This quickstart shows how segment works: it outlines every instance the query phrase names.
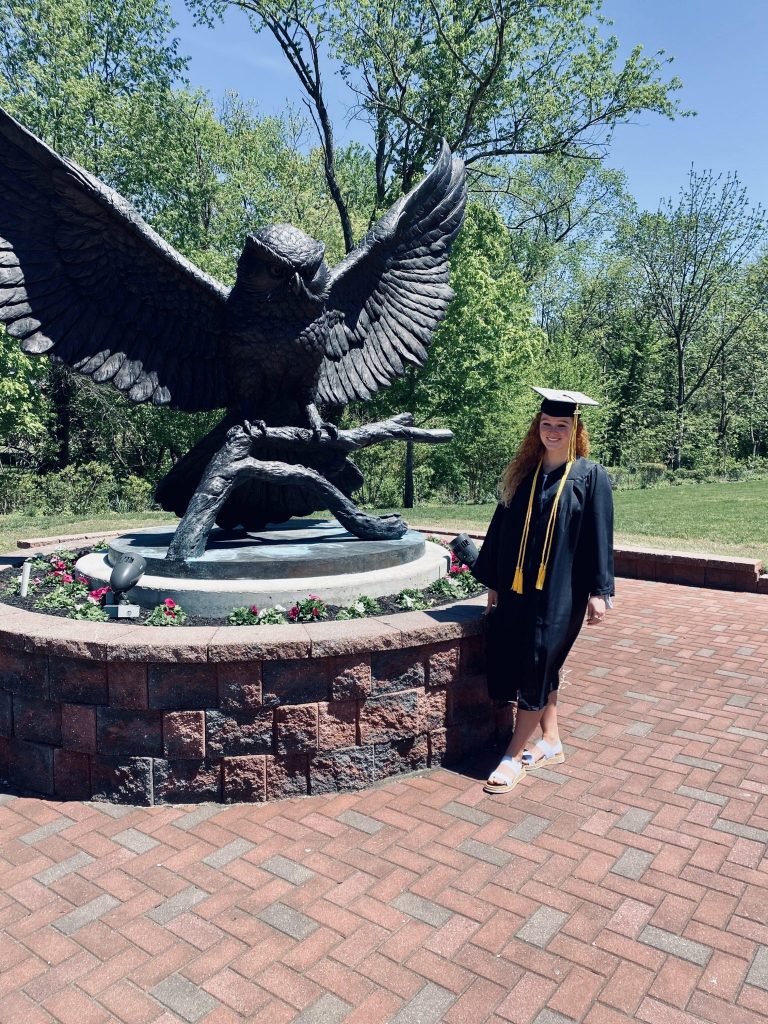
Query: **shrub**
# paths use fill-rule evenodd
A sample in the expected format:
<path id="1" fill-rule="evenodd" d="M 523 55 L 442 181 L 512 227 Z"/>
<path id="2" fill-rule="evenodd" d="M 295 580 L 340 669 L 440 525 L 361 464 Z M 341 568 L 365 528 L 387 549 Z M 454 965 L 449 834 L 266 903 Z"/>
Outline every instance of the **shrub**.
<path id="1" fill-rule="evenodd" d="M 661 463 L 639 463 L 636 470 L 637 485 L 642 488 L 658 486 L 660 483 L 667 482 L 671 479 L 671 475 L 668 470 L 667 466 Z"/>
<path id="2" fill-rule="evenodd" d="M 153 484 L 132 474 L 123 480 L 116 479 L 113 468 L 104 463 L 94 461 L 83 465 L 67 467 L 59 471 L 43 474 L 11 468 L 0 468 L 0 514 L 20 513 L 49 515 L 102 512 L 106 511 L 131 512 L 143 511 L 152 507 Z"/>

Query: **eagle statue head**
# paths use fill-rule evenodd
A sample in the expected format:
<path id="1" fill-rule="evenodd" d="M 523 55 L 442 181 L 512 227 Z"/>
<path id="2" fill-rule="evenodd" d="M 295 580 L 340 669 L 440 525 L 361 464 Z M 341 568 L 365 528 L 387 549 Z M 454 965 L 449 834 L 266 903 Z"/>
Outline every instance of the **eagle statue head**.
<path id="1" fill-rule="evenodd" d="M 265 301 L 273 301 L 292 296 L 312 303 L 325 303 L 331 274 L 324 259 L 325 245 L 290 224 L 274 224 L 248 236 L 238 266 L 238 283 L 246 284 L 249 291 Z"/>

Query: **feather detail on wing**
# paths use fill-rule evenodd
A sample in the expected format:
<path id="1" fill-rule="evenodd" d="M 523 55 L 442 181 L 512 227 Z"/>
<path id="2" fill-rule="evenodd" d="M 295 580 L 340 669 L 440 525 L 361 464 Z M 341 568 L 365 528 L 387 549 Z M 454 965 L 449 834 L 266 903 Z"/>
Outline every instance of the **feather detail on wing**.
<path id="1" fill-rule="evenodd" d="M 434 330 L 444 316 L 453 293 L 448 284 L 450 249 L 462 223 L 466 198 L 466 176 L 463 162 L 452 154 L 444 141 L 436 165 L 417 187 L 394 204 L 350 254 L 332 270 L 328 309 L 340 314 L 330 331 L 315 397 L 318 402 L 334 406 L 368 398 L 403 373 L 407 364 L 423 365 Z"/>
<path id="2" fill-rule="evenodd" d="M 219 340 L 228 290 L 195 267 L 154 232 L 124 198 L 72 161 L 60 157 L 0 108 L 0 320 L 28 353 L 48 353 L 99 382 L 108 381 L 134 401 L 167 404 L 189 411 L 203 411 L 228 404 Z"/>

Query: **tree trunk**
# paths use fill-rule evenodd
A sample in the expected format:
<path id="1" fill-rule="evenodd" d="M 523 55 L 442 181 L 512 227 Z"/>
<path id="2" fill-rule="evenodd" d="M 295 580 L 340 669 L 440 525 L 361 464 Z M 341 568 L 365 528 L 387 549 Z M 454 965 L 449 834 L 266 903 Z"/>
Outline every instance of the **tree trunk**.
<path id="1" fill-rule="evenodd" d="M 727 390 L 727 362 L 725 350 L 720 355 L 720 404 L 718 426 L 718 443 L 720 451 L 721 471 L 725 472 L 728 450 L 728 436 L 730 424 L 730 411 Z"/>
<path id="2" fill-rule="evenodd" d="M 50 370 L 51 400 L 53 407 L 53 419 L 52 432 L 55 448 L 45 469 L 52 470 L 62 470 L 70 464 L 71 454 L 71 405 L 73 394 L 73 388 L 70 371 L 60 363 L 51 363 Z"/>
<path id="3" fill-rule="evenodd" d="M 403 507 L 409 509 L 414 508 L 414 474 L 413 470 L 414 454 L 413 441 L 406 441 L 406 451 L 405 474 L 403 496 Z"/>
<path id="4" fill-rule="evenodd" d="M 681 340 L 677 339 L 676 349 L 677 361 L 677 383 L 675 417 L 675 433 L 672 460 L 672 468 L 676 470 L 681 468 L 681 457 L 684 438 L 685 424 L 684 420 L 685 404 L 685 385 L 686 381 L 685 350 L 684 345 Z"/>

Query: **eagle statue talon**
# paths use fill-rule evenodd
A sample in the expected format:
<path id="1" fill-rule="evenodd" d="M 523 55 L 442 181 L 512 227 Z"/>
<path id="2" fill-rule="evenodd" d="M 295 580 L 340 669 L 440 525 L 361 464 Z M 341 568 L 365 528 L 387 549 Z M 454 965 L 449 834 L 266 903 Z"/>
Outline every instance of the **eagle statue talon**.
<path id="1" fill-rule="evenodd" d="M 338 439 L 339 433 L 338 427 L 332 423 L 324 421 L 321 423 L 312 427 L 315 442 L 319 442 L 321 440 L 324 429 L 329 437 L 334 440 Z"/>
<path id="2" fill-rule="evenodd" d="M 262 436 L 266 436 L 267 432 L 267 423 L 263 420 L 259 419 L 254 421 L 244 420 L 244 429 L 251 437 Z"/>

